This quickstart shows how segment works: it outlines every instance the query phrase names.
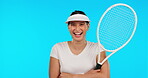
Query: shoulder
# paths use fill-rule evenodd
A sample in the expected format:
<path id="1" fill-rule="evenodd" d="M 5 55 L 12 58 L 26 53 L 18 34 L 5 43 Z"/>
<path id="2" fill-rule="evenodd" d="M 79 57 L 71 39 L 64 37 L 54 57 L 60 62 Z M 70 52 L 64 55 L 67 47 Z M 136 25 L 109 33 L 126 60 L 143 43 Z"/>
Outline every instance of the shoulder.
<path id="1" fill-rule="evenodd" d="M 101 44 L 88 41 L 87 40 L 88 46 L 88 47 L 93 49 L 97 49 L 101 51 L 105 51 L 103 49 L 103 45 Z"/>
<path id="2" fill-rule="evenodd" d="M 87 41 L 88 46 L 93 47 L 97 47 L 98 45 L 98 43 Z"/>
<path id="3" fill-rule="evenodd" d="M 95 47 L 93 46 L 98 47 L 99 47 L 100 44 L 101 47 L 105 47 L 103 45 L 98 43 L 87 41 L 88 45 Z"/>
<path id="4" fill-rule="evenodd" d="M 61 42 L 57 43 L 52 47 L 55 48 L 65 47 L 67 44 L 66 40 L 65 42 Z"/>

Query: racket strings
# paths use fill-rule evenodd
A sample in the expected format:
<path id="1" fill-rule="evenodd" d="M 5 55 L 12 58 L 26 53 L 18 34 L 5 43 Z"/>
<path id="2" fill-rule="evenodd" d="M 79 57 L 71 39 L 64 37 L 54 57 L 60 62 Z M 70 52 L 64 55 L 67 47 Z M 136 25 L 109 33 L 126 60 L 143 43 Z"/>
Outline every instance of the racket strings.
<path id="1" fill-rule="evenodd" d="M 113 14 L 119 17 L 120 19 L 122 16 L 123 19 L 128 19 L 126 20 L 124 21 L 130 21 L 129 18 L 134 17 L 134 15 L 129 12 L 125 13 L 123 10 L 123 12 L 118 9 L 120 8 L 116 9 L 117 10 L 119 11 L 113 12 L 111 11 L 107 13 L 108 15 L 109 17 L 110 15 L 110 18 L 114 16 L 112 16 Z M 116 14 L 119 13 L 121 14 Z M 114 10 L 113 8 L 112 10 Z M 120 13 L 121 12 L 123 13 Z M 130 14 L 129 15 L 129 13 L 130 13 Z M 127 18 L 125 18 L 125 17 L 126 17 Z M 117 17 L 117 19 L 118 19 L 118 18 Z"/>
<path id="2" fill-rule="evenodd" d="M 126 31 L 127 32 L 127 30 L 126 30 L 122 27 L 120 27 L 118 28 L 123 30 L 118 30 L 120 32 L 122 33 L 117 33 L 113 36 L 117 36 L 121 34 L 125 34 L 121 37 L 126 37 L 125 35 L 127 35 L 122 31 Z M 117 30 L 118 29 L 114 29 L 113 33 L 114 32 L 118 31 Z M 109 28 L 106 30 L 110 30 L 110 26 Z M 107 32 L 103 32 L 104 30 L 102 32 L 102 33 L 106 33 Z M 113 39 L 116 40 L 116 38 Z M 111 29 L 113 29 L 112 27 Z M 130 27 L 129 29 L 131 29 Z M 129 33 L 127 33 L 127 34 L 128 34 Z M 110 38 L 110 35 L 109 36 Z M 106 37 L 106 36 L 105 35 L 105 37 Z M 122 39 L 123 38 L 121 38 L 121 39 Z"/>
<path id="3" fill-rule="evenodd" d="M 107 20 L 111 20 L 112 23 L 118 24 L 119 21 L 121 25 L 123 22 L 126 23 L 126 19 L 125 21 L 121 21 L 117 19 L 115 17 L 114 20 L 112 20 L 110 19 L 111 17 L 108 19 Z M 105 22 L 104 24 L 110 24 L 110 21 L 108 21 L 108 23 Z M 122 30 L 123 28 L 123 26 L 119 26 L 121 27 Z M 116 20 L 118 20 L 118 22 L 114 21 L 116 22 L 113 21 Z M 107 29 L 109 25 L 106 25 Z M 127 22 L 130 21 L 129 19 Z M 107 19 L 103 19 L 105 20 Z M 111 28 L 110 26 L 109 28 Z M 132 22 L 133 22 L 133 21 L 132 20 Z M 112 27 L 113 29 L 113 26 Z"/>
<path id="4" fill-rule="evenodd" d="M 129 16 L 133 15 L 133 12 L 131 11 L 132 10 L 127 7 L 123 6 L 117 6 L 113 8 L 110 10 L 115 10 L 113 11 L 109 11 L 115 14 L 116 15 L 117 15 L 114 11 L 118 12 L 119 13 L 123 12 L 122 13 L 123 17 L 125 15 L 129 15 Z M 109 12 L 108 11 L 108 13 L 109 13 Z"/>
<path id="5" fill-rule="evenodd" d="M 133 15 L 133 12 L 131 11 L 131 9 L 128 8 L 128 7 L 125 7 L 125 6 L 118 6 L 118 7 L 116 7 L 116 9 L 121 9 L 119 11 L 121 10 L 127 13 L 127 14 L 129 14 L 129 15 Z M 126 10 L 124 9 L 123 8 L 127 8 Z M 124 7 L 122 8 L 122 7 Z"/>
<path id="6" fill-rule="evenodd" d="M 107 41 L 113 41 L 111 42 L 107 42 L 113 45 L 115 45 L 118 47 L 117 43 L 118 44 L 121 45 L 121 43 L 122 45 L 121 40 L 122 42 L 127 41 L 123 39 L 128 36 L 125 35 L 129 35 L 125 33 L 124 35 L 124 33 L 120 34 L 116 33 L 115 35 L 111 36 L 105 36 L 104 34 L 104 38 L 106 39 L 104 39 L 107 44 L 106 40 Z M 118 35 L 122 35 L 122 37 L 118 37 Z M 120 38 L 120 42 L 118 41 Z M 116 43 L 112 43 L 115 42 L 116 41 Z M 112 46 L 114 47 L 116 46 Z M 120 30 L 120 32 L 121 32 L 121 31 Z M 102 31 L 102 33 L 103 33 L 103 32 Z"/>
<path id="7" fill-rule="evenodd" d="M 128 37 L 125 35 L 129 34 L 128 30 L 122 27 L 120 27 L 118 28 L 123 30 L 118 30 L 120 32 L 122 33 L 117 33 L 113 36 L 119 36 L 117 35 L 123 34 L 123 36 L 121 37 Z M 118 31 L 117 30 L 118 29 L 114 29 L 113 33 L 114 32 Z M 128 32 L 127 33 L 127 34 L 123 32 L 124 31 Z M 130 30 L 133 28 L 130 28 L 132 27 L 128 28 Z M 107 32 L 103 32 L 104 30 L 102 32 L 102 33 L 106 33 Z M 109 30 L 110 30 L 110 28 L 106 29 Z M 109 37 L 111 37 L 110 34 Z M 116 38 L 113 39 L 116 40 Z M 111 29 L 113 29 L 112 27 Z M 122 39 L 123 38 L 121 38 L 121 39 Z"/>
<path id="8" fill-rule="evenodd" d="M 134 28 L 134 24 L 135 24 L 134 22 L 135 20 L 133 12 L 128 8 L 123 6 L 118 6 L 113 8 L 109 11 L 108 11 L 102 20 L 101 25 L 100 23 L 99 34 L 99 38 L 101 43 L 106 49 L 110 50 L 114 50 L 121 46 L 128 40 L 131 35 L 132 32 Z"/>

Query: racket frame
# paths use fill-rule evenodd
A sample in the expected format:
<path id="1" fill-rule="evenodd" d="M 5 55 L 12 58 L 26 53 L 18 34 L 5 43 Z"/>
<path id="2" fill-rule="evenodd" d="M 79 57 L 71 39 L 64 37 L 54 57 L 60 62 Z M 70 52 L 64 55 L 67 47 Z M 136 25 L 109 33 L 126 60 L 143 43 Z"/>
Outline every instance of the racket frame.
<path id="1" fill-rule="evenodd" d="M 111 56 L 119 50 L 121 49 L 126 45 L 127 45 L 132 38 L 136 30 L 138 20 L 137 19 L 137 15 L 133 8 L 126 4 L 120 3 L 116 3 L 118 4 L 115 4 L 111 6 L 105 11 L 101 17 L 99 22 L 98 25 L 96 35 L 97 35 L 98 45 L 102 48 L 104 48 L 102 49 L 106 52 L 113 52 L 105 58 L 101 63 L 100 61 L 100 53 L 99 51 L 98 58 L 98 64 L 103 65 L 104 62 Z M 104 17 L 108 11 L 112 9 L 113 7 L 117 7 L 115 6 L 123 6 L 128 7 L 131 11 L 132 9 L 133 14 L 134 12 L 135 19 L 135 23 L 133 31 L 130 37 L 123 45 L 118 48 L 114 50 L 108 50 L 103 47 L 100 42 L 99 37 L 99 31 L 101 22 Z"/>

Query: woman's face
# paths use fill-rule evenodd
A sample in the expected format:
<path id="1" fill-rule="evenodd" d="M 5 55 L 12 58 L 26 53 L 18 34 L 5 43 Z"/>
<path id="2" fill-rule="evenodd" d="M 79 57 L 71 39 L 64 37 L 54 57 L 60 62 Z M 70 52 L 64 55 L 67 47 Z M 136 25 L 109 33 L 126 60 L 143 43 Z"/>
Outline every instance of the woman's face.
<path id="1" fill-rule="evenodd" d="M 68 24 L 68 28 L 73 39 L 73 40 L 78 41 L 80 41 L 85 40 L 85 36 L 87 31 L 89 27 L 89 23 L 88 25 L 85 21 L 71 21 L 69 25 Z"/>

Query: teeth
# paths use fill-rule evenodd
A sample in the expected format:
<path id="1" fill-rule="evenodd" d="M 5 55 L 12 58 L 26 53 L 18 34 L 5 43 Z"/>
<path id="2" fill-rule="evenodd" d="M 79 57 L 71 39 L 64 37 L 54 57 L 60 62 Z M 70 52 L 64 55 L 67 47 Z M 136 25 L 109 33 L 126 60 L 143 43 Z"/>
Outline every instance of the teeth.
<path id="1" fill-rule="evenodd" d="M 76 35 L 80 35 L 82 33 L 75 33 Z"/>

